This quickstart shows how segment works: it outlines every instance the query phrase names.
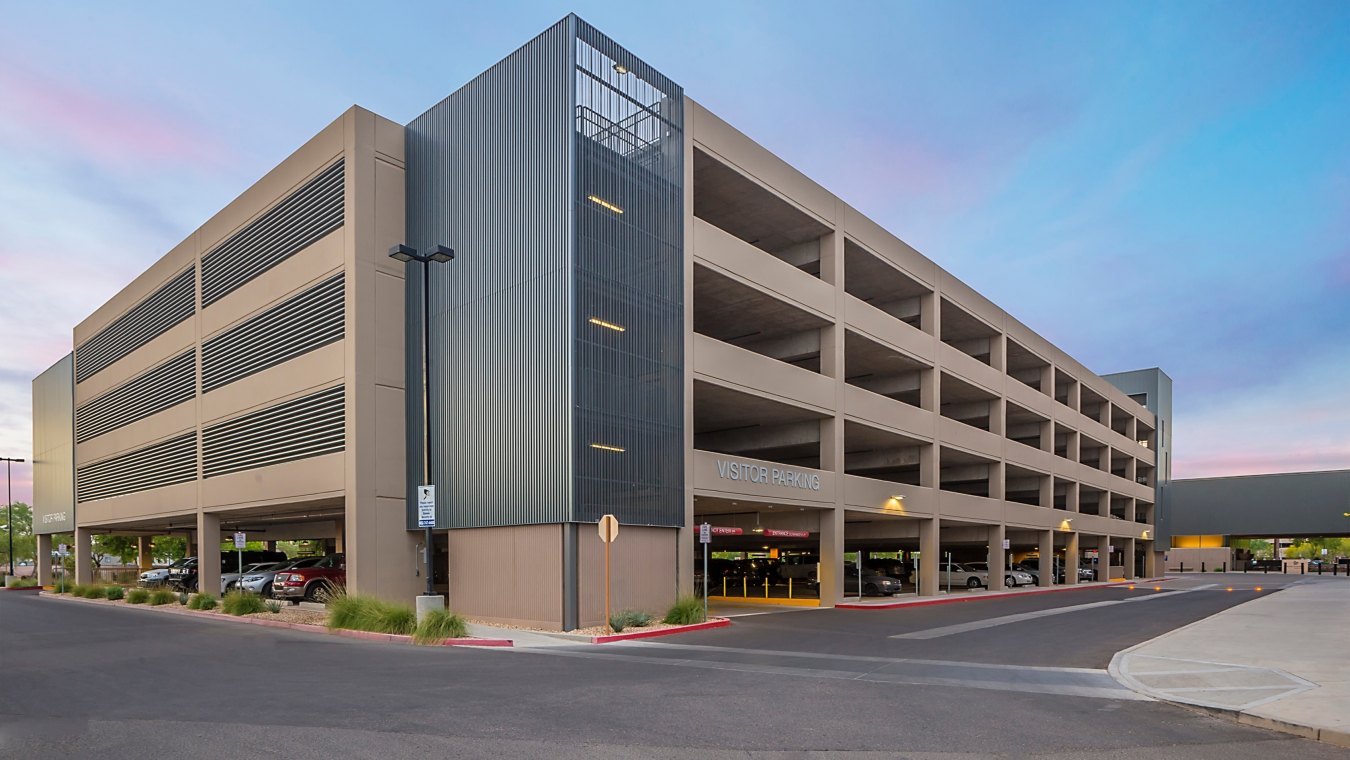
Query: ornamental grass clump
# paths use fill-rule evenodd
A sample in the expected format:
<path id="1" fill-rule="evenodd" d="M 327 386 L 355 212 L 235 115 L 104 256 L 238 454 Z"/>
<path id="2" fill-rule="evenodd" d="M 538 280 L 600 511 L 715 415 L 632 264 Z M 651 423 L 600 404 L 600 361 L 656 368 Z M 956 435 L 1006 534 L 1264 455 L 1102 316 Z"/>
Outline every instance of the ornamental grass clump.
<path id="1" fill-rule="evenodd" d="M 610 627 L 615 633 L 620 632 L 629 627 L 643 627 L 649 625 L 652 620 L 652 616 L 648 613 L 636 610 L 622 610 L 612 614 L 610 618 Z"/>
<path id="2" fill-rule="evenodd" d="M 335 593 L 327 603 L 328 616 L 327 625 L 330 629 L 344 629 L 403 635 L 412 634 L 416 628 L 416 614 L 410 606 L 386 602 L 375 598 Z"/>
<path id="3" fill-rule="evenodd" d="M 8 580 L 7 585 L 10 588 L 32 588 L 39 586 L 37 579 L 30 577 L 13 577 Z"/>
<path id="4" fill-rule="evenodd" d="M 666 624 L 684 625 L 700 623 L 705 621 L 703 602 L 699 597 L 691 595 L 682 596 L 670 607 L 663 620 Z"/>
<path id="5" fill-rule="evenodd" d="M 239 616 L 263 612 L 267 611 L 267 607 L 261 597 L 242 590 L 234 590 L 227 593 L 222 600 L 222 611 L 229 615 Z"/>
<path id="6" fill-rule="evenodd" d="M 147 603 L 152 606 L 159 606 L 173 603 L 177 601 L 177 595 L 173 592 L 167 589 L 158 589 L 151 592 Z"/>
<path id="7" fill-rule="evenodd" d="M 187 605 L 188 609 L 203 611 L 208 611 L 214 609 L 217 604 L 216 599 L 209 594 L 199 593 L 191 597 Z"/>
<path id="8" fill-rule="evenodd" d="M 112 601 L 123 600 L 125 593 L 125 588 L 119 585 L 105 586 L 104 593 L 104 598 Z"/>
<path id="9" fill-rule="evenodd" d="M 128 591 L 125 598 L 128 604 L 145 604 L 149 599 L 151 594 L 149 590 L 142 588 L 135 588 Z"/>
<path id="10" fill-rule="evenodd" d="M 417 625 L 413 635 L 416 644 L 436 644 L 446 639 L 467 637 L 467 625 L 461 617 L 447 610 L 433 610 Z"/>

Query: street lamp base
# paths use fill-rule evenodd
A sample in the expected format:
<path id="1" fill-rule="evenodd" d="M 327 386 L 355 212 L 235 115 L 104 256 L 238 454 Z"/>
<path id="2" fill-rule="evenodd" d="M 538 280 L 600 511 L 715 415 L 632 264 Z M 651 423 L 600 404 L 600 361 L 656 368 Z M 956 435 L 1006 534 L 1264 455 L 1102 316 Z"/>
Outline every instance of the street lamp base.
<path id="1" fill-rule="evenodd" d="M 416 619 L 419 625 L 431 612 L 438 611 L 444 611 L 446 608 L 446 597 L 443 595 L 420 595 L 416 597 Z"/>

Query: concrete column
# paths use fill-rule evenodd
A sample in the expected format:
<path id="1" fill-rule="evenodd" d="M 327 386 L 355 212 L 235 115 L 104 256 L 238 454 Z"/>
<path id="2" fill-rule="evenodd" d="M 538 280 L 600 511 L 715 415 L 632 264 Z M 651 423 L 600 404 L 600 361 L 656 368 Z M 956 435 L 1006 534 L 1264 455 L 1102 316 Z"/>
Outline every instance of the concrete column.
<path id="1" fill-rule="evenodd" d="M 1077 382 L 1072 382 L 1069 387 L 1068 399 L 1070 408 L 1076 411 L 1080 411 L 1081 397 L 1081 384 Z"/>
<path id="2" fill-rule="evenodd" d="M 273 540 L 269 540 L 265 542 L 265 546 L 267 551 L 276 551 L 277 541 Z"/>
<path id="3" fill-rule="evenodd" d="M 1077 481 L 1069 483 L 1066 489 L 1066 511 L 1073 513 L 1079 512 L 1080 485 Z"/>
<path id="4" fill-rule="evenodd" d="M 1001 397 L 989 401 L 989 428 L 991 433 L 999 436 L 1003 436 L 1006 430 L 1006 406 L 1005 399 Z"/>
<path id="5" fill-rule="evenodd" d="M 922 444 L 920 448 L 919 474 L 921 487 L 937 489 L 940 483 L 939 454 L 939 448 L 937 444 Z"/>
<path id="6" fill-rule="evenodd" d="M 1040 373 L 1040 388 L 1043 393 L 1051 398 L 1055 398 L 1054 379 L 1054 370 L 1052 366 L 1046 365 L 1041 368 Z"/>
<path id="7" fill-rule="evenodd" d="M 1097 581 L 1103 581 L 1111 580 L 1110 568 L 1111 556 L 1110 558 L 1111 537 L 1107 535 L 1097 537 L 1098 547 L 1098 570 Z"/>
<path id="8" fill-rule="evenodd" d="M 345 520 L 340 520 L 335 522 L 335 529 L 336 533 L 334 543 L 334 553 L 345 553 Z"/>
<path id="9" fill-rule="evenodd" d="M 138 566 L 141 572 L 151 569 L 153 562 L 153 556 L 152 537 L 148 536 L 140 536 L 137 538 L 138 554 Z"/>
<path id="10" fill-rule="evenodd" d="M 209 594 L 214 597 L 219 597 L 221 584 L 220 515 L 216 513 L 199 512 L 197 516 L 198 555 L 198 592 Z"/>
<path id="11" fill-rule="evenodd" d="M 38 534 L 36 538 L 36 546 L 35 569 L 39 583 L 43 585 L 49 585 L 53 582 L 52 561 L 52 534 Z"/>
<path id="12" fill-rule="evenodd" d="M 1066 457 L 1077 464 L 1080 460 L 1081 454 L 1081 441 L 1079 431 L 1069 431 L 1066 441 Z"/>
<path id="13" fill-rule="evenodd" d="M 1039 440 L 1038 447 L 1043 451 L 1054 453 L 1055 449 L 1055 429 L 1053 421 L 1045 421 L 1040 423 Z"/>
<path id="14" fill-rule="evenodd" d="M 940 336 L 940 303 L 938 294 L 935 292 L 920 296 L 920 326 L 923 331 L 934 336 Z"/>
<path id="15" fill-rule="evenodd" d="M 1005 590 L 1006 586 L 1004 581 L 1005 573 L 1005 551 L 1002 546 L 1006 534 L 1005 525 L 999 524 L 988 526 L 988 539 L 987 560 L 989 571 L 988 584 L 987 588 L 991 591 Z"/>
<path id="16" fill-rule="evenodd" d="M 844 535 L 844 511 L 841 507 L 820 511 L 820 555 L 819 585 L 820 603 L 822 607 L 833 607 L 843 599 Z"/>
<path id="17" fill-rule="evenodd" d="M 1123 542 L 1124 563 L 1124 578 L 1127 580 L 1132 580 L 1136 578 L 1135 565 L 1136 538 L 1126 538 Z"/>
<path id="18" fill-rule="evenodd" d="M 938 594 L 941 561 L 940 548 L 940 520 L 935 518 L 922 519 L 919 523 L 920 558 L 918 592 L 922 596 L 932 596 Z"/>
<path id="19" fill-rule="evenodd" d="M 72 550 L 75 555 L 75 584 L 90 584 L 93 578 L 92 543 L 92 531 L 87 528 L 82 528 L 77 526 L 74 535 L 74 546 Z"/>
<path id="20" fill-rule="evenodd" d="M 1105 517 L 1110 517 L 1110 510 L 1111 494 L 1108 490 L 1099 492 L 1096 514 Z"/>
<path id="21" fill-rule="evenodd" d="M 1054 508 L 1054 478 L 1049 475 L 1045 475 L 1040 478 L 1039 505 L 1046 508 Z"/>
<path id="22" fill-rule="evenodd" d="M 1038 587 L 1048 587 L 1054 585 L 1054 530 L 1043 530 L 1038 532 L 1039 546 L 1039 570 Z"/>
<path id="23" fill-rule="evenodd" d="M 920 371 L 920 405 L 923 410 L 938 413 L 940 404 L 939 398 L 940 394 L 940 371 L 936 369 L 925 369 Z"/>
<path id="24" fill-rule="evenodd" d="M 1078 576 L 1079 564 L 1079 538 L 1078 533 L 1070 531 L 1065 534 L 1065 557 L 1064 561 L 1066 585 L 1076 585 L 1080 582 Z"/>
<path id="25" fill-rule="evenodd" d="M 999 500 L 1005 499 L 1005 469 L 1003 461 L 992 462 L 988 466 L 989 498 Z"/>
<path id="26" fill-rule="evenodd" d="M 1138 506 L 1137 505 L 1137 500 L 1133 498 L 1127 498 L 1124 519 L 1128 522 L 1132 524 L 1136 522 Z"/>
<path id="27" fill-rule="evenodd" d="M 990 338 L 990 366 L 997 370 L 1004 371 L 1006 367 L 1006 337 L 1003 333 Z"/>

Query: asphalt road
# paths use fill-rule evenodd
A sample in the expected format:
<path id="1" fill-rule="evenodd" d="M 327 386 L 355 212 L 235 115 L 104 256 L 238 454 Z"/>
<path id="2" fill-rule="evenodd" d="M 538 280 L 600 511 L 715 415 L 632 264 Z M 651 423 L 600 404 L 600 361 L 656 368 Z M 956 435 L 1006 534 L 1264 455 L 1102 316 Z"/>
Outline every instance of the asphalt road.
<path id="1" fill-rule="evenodd" d="M 976 757 L 1191 758 L 1348 757 L 1349 751 L 1234 724 L 1140 698 L 1117 686 L 1101 669 L 1114 651 L 1253 597 L 1252 589 L 1231 592 L 1187 579 L 1171 591 L 1105 589 L 899 610 L 805 611 L 739 617 L 731 628 L 667 638 L 659 643 L 560 647 L 518 651 L 394 646 L 0 592 L 0 758 L 195 758 L 243 756 L 302 758 L 689 758 L 806 757 L 814 749 L 854 757 L 958 758 Z"/>

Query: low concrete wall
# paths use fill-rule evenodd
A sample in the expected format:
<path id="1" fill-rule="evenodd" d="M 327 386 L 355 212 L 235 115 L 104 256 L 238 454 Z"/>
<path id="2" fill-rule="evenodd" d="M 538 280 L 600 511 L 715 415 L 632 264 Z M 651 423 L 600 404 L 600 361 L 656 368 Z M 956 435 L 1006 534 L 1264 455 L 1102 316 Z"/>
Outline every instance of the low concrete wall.
<path id="1" fill-rule="evenodd" d="M 1176 572 L 1181 570 L 1183 563 L 1185 571 L 1201 571 L 1202 566 L 1207 571 L 1216 571 L 1222 568 L 1230 571 L 1234 569 L 1233 552 L 1230 547 L 1202 548 L 1174 548 L 1166 550 L 1166 568 L 1168 572 Z"/>

